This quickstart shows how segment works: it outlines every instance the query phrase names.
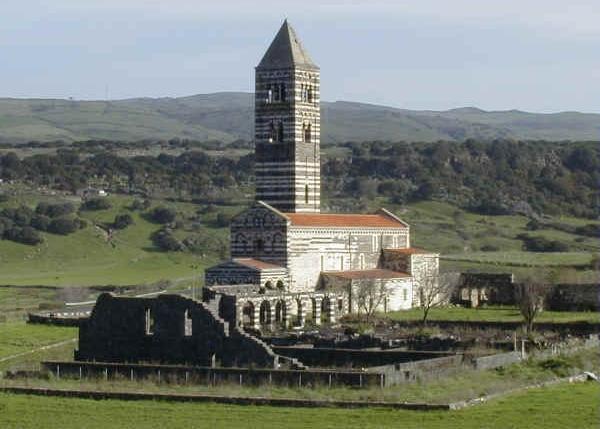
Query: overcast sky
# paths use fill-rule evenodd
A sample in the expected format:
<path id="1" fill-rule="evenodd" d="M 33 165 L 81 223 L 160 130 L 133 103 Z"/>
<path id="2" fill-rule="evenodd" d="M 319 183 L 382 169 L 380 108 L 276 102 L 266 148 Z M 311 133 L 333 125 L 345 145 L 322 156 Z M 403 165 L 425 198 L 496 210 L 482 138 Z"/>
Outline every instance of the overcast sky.
<path id="1" fill-rule="evenodd" d="M 0 97 L 47 97 L 87 99 L 176 96 L 223 91 L 253 91 L 253 70 L 285 17 L 289 18 L 315 62 L 322 68 L 322 99 L 360 101 L 413 109 L 445 109 L 472 105 L 488 110 L 516 109 L 540 112 L 575 111 L 600 112 L 600 0 L 428 0 L 396 1 L 175 0 L 2 0 L 0 15 Z"/>

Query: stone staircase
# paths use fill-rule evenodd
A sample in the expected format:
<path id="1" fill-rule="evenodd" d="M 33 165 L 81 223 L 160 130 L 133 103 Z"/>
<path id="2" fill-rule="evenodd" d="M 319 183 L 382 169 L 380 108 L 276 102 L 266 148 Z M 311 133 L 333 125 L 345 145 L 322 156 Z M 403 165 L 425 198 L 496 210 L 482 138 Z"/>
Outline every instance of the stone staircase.
<path id="1" fill-rule="evenodd" d="M 297 359 L 279 355 L 275 353 L 267 343 L 245 331 L 236 324 L 235 320 L 229 321 L 222 318 L 219 313 L 220 301 L 221 298 L 218 294 L 215 298 L 202 302 L 198 301 L 196 302 L 208 311 L 223 330 L 224 336 L 230 337 L 234 331 L 236 335 L 248 341 L 253 343 L 264 350 L 264 352 L 273 357 L 273 360 L 277 367 L 286 369 L 305 370 L 309 368 Z"/>

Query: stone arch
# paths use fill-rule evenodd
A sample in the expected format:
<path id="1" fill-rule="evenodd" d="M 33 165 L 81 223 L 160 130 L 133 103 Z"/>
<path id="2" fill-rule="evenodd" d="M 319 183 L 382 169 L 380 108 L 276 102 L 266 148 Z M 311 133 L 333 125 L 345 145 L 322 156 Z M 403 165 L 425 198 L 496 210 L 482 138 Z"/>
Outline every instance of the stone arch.
<path id="1" fill-rule="evenodd" d="M 284 287 L 284 283 L 283 280 L 279 279 L 280 280 L 277 280 L 276 284 L 276 288 L 279 290 L 283 290 L 285 286 Z"/>
<path id="2" fill-rule="evenodd" d="M 271 306 L 270 301 L 266 300 L 261 302 L 259 315 L 260 319 L 259 321 L 261 326 L 267 326 L 271 324 L 272 320 L 271 310 Z"/>
<path id="3" fill-rule="evenodd" d="M 306 301 L 307 306 L 305 314 L 305 318 L 307 322 L 312 322 L 310 323 L 316 324 L 317 322 L 318 304 L 316 299 L 314 298 L 309 298 L 307 302 Z"/>
<path id="4" fill-rule="evenodd" d="M 273 282 L 271 280 L 267 280 L 269 281 L 266 281 L 264 285 L 265 289 L 272 290 L 273 288 Z"/>
<path id="5" fill-rule="evenodd" d="M 331 304 L 332 304 L 330 297 L 326 296 L 321 300 L 321 310 L 320 314 L 322 323 L 328 323 L 332 322 L 332 308 Z"/>
<path id="6" fill-rule="evenodd" d="M 304 304 L 300 298 L 293 299 L 293 303 L 295 303 L 295 308 L 293 324 L 295 326 L 300 326 L 300 327 L 304 325 L 305 318 L 304 309 Z"/>
<path id="7" fill-rule="evenodd" d="M 282 299 L 281 299 L 276 302 L 275 307 L 275 323 L 279 325 L 280 326 L 284 327 L 286 326 L 287 318 L 287 306 L 286 302 Z"/>
<path id="8" fill-rule="evenodd" d="M 253 302 L 249 301 L 243 305 L 242 310 L 242 326 L 246 328 L 246 327 L 253 328 L 255 325 L 255 319 L 254 321 L 255 313 L 255 306 Z"/>

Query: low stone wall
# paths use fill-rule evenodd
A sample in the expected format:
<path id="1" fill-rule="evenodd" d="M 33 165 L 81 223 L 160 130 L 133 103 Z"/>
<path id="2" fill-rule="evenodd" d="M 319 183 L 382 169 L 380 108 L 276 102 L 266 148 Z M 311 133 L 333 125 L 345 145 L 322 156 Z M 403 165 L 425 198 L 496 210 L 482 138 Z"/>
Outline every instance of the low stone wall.
<path id="1" fill-rule="evenodd" d="M 162 382 L 216 385 L 221 384 L 235 384 L 244 386 L 269 385 L 291 386 L 296 387 L 340 386 L 361 387 L 386 385 L 385 374 L 361 371 L 317 370 L 295 370 L 252 368 L 222 368 L 187 366 L 130 364 L 87 362 L 51 362 L 42 362 L 42 368 L 58 378 L 64 377 L 81 379 L 88 378 L 132 380 L 131 381 L 147 379 Z"/>
<path id="2" fill-rule="evenodd" d="M 35 324 L 78 327 L 91 315 L 91 311 L 78 311 L 76 312 L 51 312 L 29 313 L 28 316 L 28 323 Z"/>
<path id="3" fill-rule="evenodd" d="M 433 352 L 390 350 L 367 350 L 336 348 L 312 347 L 272 346 L 273 351 L 280 355 L 295 358 L 309 366 L 328 367 L 339 367 L 366 368 L 385 365 L 391 365 L 414 361 L 430 360 L 441 357 L 445 357 L 454 354 L 446 352 Z"/>
<path id="4" fill-rule="evenodd" d="M 498 368 L 504 366 L 510 365 L 521 361 L 521 353 L 514 351 L 513 352 L 494 354 L 496 355 L 485 356 L 473 359 L 473 365 L 475 369 L 481 370 Z"/>
<path id="5" fill-rule="evenodd" d="M 399 363 L 392 365 L 386 365 L 371 368 L 367 371 L 383 374 L 386 387 L 390 386 L 405 383 L 437 378 L 449 375 L 458 371 L 463 367 L 463 355 L 457 354 L 455 355 L 440 357 L 418 361 Z"/>

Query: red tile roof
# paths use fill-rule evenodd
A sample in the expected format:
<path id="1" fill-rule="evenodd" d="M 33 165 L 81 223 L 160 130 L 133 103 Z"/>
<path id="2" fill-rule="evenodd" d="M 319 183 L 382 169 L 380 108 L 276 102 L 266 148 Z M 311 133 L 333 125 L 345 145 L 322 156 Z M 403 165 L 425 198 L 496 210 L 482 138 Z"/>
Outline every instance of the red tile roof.
<path id="1" fill-rule="evenodd" d="M 420 248 L 410 247 L 411 248 L 393 249 L 384 249 L 385 252 L 390 252 L 406 254 L 428 254 L 433 253 Z"/>
<path id="2" fill-rule="evenodd" d="M 291 220 L 293 226 L 326 227 L 350 227 L 383 228 L 407 228 L 405 225 L 392 217 L 384 214 L 331 214 L 309 213 L 285 213 L 283 214 Z"/>
<path id="3" fill-rule="evenodd" d="M 339 277 L 347 279 L 391 279 L 411 277 L 408 273 L 394 271 L 382 269 L 371 269 L 369 270 L 339 271 L 335 271 L 323 272 L 323 274 Z"/>
<path id="4" fill-rule="evenodd" d="M 234 258 L 233 261 L 242 265 L 260 270 L 275 269 L 283 269 L 284 267 L 278 265 L 265 262 L 257 259 L 247 258 Z"/>

